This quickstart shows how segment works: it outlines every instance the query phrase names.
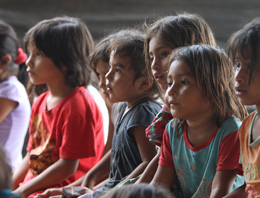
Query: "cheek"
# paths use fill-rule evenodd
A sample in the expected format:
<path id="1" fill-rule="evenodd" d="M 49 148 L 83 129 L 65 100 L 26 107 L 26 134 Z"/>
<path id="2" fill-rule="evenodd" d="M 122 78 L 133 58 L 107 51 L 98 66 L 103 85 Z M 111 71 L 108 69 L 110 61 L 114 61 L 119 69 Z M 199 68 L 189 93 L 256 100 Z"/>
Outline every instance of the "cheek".
<path id="1" fill-rule="evenodd" d="M 170 69 L 169 68 L 168 62 L 168 58 L 165 58 L 162 62 L 161 67 L 166 70 Z"/>

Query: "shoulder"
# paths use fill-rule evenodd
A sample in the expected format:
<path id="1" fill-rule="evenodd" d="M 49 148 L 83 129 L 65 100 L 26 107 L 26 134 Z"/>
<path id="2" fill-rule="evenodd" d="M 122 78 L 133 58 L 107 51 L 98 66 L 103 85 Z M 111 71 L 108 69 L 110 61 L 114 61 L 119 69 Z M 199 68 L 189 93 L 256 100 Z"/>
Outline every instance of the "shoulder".
<path id="1" fill-rule="evenodd" d="M 144 110 L 148 111 L 152 113 L 156 113 L 157 114 L 161 109 L 161 108 L 160 104 L 154 101 L 150 100 L 146 100 L 144 101 L 143 101 L 140 103 L 136 105 L 135 109 L 138 109 L 140 111 Z"/>
<path id="2" fill-rule="evenodd" d="M 27 94 L 25 87 L 21 84 L 15 76 L 11 76 L 5 81 L 1 83 L 0 84 L 0 97 L 7 98 L 11 100 L 19 102 L 19 103 L 26 100 L 29 100 Z"/>
<path id="3" fill-rule="evenodd" d="M 80 87 L 76 89 L 71 93 L 62 101 L 62 105 L 60 105 L 60 110 L 62 113 L 66 113 L 73 114 L 80 116 L 80 115 L 83 116 L 91 114 L 95 114 L 97 116 L 101 114 L 101 113 L 98 106 L 93 97 L 87 90 L 85 87 Z"/>
<path id="4" fill-rule="evenodd" d="M 141 126 L 148 127 L 152 122 L 154 118 L 161 108 L 160 105 L 152 101 L 142 101 L 142 102 L 134 106 L 126 115 L 126 116 L 128 120 L 128 126 L 130 127 L 137 126 Z M 125 106 L 125 105 L 122 105 L 120 111 L 121 113 Z"/>
<path id="5" fill-rule="evenodd" d="M 245 134 L 249 133 L 251 125 L 252 125 L 253 120 L 257 113 L 257 111 L 255 111 L 251 113 L 242 121 L 242 124 L 240 128 L 240 136 L 247 135 Z"/>
<path id="6" fill-rule="evenodd" d="M 254 111 L 247 116 L 242 122 L 242 126 L 244 126 L 250 124 L 251 126 L 251 124 L 253 120 L 253 119 L 257 113 L 256 109 L 255 111 Z"/>
<path id="7" fill-rule="evenodd" d="M 239 119 L 233 116 L 229 116 L 222 124 L 219 129 L 219 131 L 222 131 L 222 133 L 224 136 L 228 135 L 233 132 L 237 132 L 239 129 L 241 125 L 241 121 L 239 121 Z"/>
<path id="8" fill-rule="evenodd" d="M 66 105 L 71 105 L 75 107 L 80 106 L 82 106 L 82 103 L 86 103 L 84 104 L 87 105 L 93 103 L 94 101 L 93 97 L 85 87 L 79 87 L 72 92 L 65 98 L 64 99 L 64 103 L 66 103 Z"/>
<path id="9" fill-rule="evenodd" d="M 183 132 L 183 127 L 181 128 L 179 133 L 177 135 L 177 133 L 174 127 L 173 128 L 173 124 L 174 120 L 173 119 L 169 121 L 166 126 L 166 132 L 171 140 L 172 139 L 173 139 L 178 136 L 181 136 Z"/>
<path id="10" fill-rule="evenodd" d="M 133 107 L 131 108 L 133 108 L 131 112 L 133 117 L 141 117 L 146 116 L 148 120 L 150 116 L 152 118 L 151 122 L 160 110 L 161 108 L 159 104 L 153 101 L 147 100 L 140 103 Z"/>

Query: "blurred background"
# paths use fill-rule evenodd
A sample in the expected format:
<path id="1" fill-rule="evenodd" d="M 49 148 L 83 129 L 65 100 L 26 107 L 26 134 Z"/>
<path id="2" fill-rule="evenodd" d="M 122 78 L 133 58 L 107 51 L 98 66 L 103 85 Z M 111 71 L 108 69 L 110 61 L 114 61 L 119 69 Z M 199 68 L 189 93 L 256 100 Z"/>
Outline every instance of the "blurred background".
<path id="1" fill-rule="evenodd" d="M 231 34 L 253 18 L 260 16 L 260 0 L 0 0 L 0 18 L 13 26 L 18 34 L 21 41 L 26 31 L 36 23 L 41 20 L 58 16 L 66 15 L 74 17 L 78 17 L 84 20 L 89 28 L 95 41 L 109 33 L 123 28 L 132 27 L 141 27 L 145 21 L 149 22 L 161 17 L 178 13 L 186 12 L 199 14 L 206 20 L 211 27 L 217 40 L 218 45 L 226 49 L 227 41 Z"/>

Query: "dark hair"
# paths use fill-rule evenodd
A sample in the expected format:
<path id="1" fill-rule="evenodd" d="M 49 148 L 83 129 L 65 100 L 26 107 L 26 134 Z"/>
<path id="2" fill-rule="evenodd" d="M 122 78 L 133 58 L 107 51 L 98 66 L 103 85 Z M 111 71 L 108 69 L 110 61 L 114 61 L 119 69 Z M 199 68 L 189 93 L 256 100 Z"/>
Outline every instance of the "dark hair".
<path id="1" fill-rule="evenodd" d="M 0 81 L 2 81 L 6 80 L 9 76 L 17 74 L 19 77 L 18 79 L 25 85 L 28 79 L 28 77 L 27 73 L 24 73 L 24 68 L 25 68 L 22 64 L 18 68 L 14 67 L 18 55 L 19 41 L 15 31 L 10 25 L 1 20 L 0 21 L 0 57 L 1 59 L 4 55 L 8 54 L 10 55 L 12 60 L 11 61 L 7 69 L 5 69 L 4 73 L 5 74 L 0 76 Z M 19 64 L 21 64 L 21 63 L 19 60 Z M 18 75 L 17 71 L 19 71 Z"/>
<path id="2" fill-rule="evenodd" d="M 157 187 L 147 184 L 133 184 L 129 185 L 126 185 L 122 187 L 113 189 L 102 196 L 100 197 L 103 198 L 147 198 L 175 198 L 173 197 L 175 196 L 165 189 L 161 187 Z"/>
<path id="3" fill-rule="evenodd" d="M 108 48 L 110 54 L 113 50 L 115 53 L 115 55 L 118 55 L 122 57 L 130 57 L 131 59 L 131 66 L 134 71 L 134 81 L 143 76 L 149 76 L 148 70 L 147 69 L 145 65 L 144 46 L 144 40 L 145 36 L 141 31 L 134 29 L 130 29 L 128 30 L 124 30 L 124 34 L 121 36 L 115 38 L 111 43 Z M 158 87 L 154 80 L 153 84 L 150 89 L 147 90 L 147 94 L 148 92 L 150 96 L 154 96 L 151 98 L 157 98 L 158 96 Z"/>
<path id="4" fill-rule="evenodd" d="M 90 83 L 91 77 L 91 70 L 89 62 L 89 56 L 94 46 L 93 40 L 91 35 L 85 23 L 81 20 L 77 18 L 66 17 L 58 17 L 51 19 L 44 20 L 38 23 L 27 32 L 24 38 L 24 42 L 25 50 L 28 51 L 28 45 L 31 43 L 35 43 L 37 49 L 41 51 L 48 57 L 53 60 L 54 64 L 60 69 L 64 66 L 67 68 L 66 73 L 66 79 L 67 83 L 73 87 L 84 86 Z"/>
<path id="5" fill-rule="evenodd" d="M 222 49 L 206 45 L 192 45 L 194 46 L 180 48 L 173 52 L 169 59 L 170 64 L 175 60 L 182 60 L 187 64 L 195 78 L 197 82 L 198 86 L 202 93 L 208 100 L 212 102 L 214 110 L 215 117 L 217 121 L 218 127 L 225 120 L 228 114 L 234 115 L 241 120 L 247 115 L 247 112 L 243 105 L 240 103 L 235 93 L 234 76 L 234 68 L 232 65 L 230 60 Z M 174 123 L 177 130 L 182 126 L 183 122 L 184 121 L 176 118 Z"/>
<path id="6" fill-rule="evenodd" d="M 146 28 L 145 49 L 145 55 L 146 65 L 151 76 L 152 75 L 151 70 L 151 65 L 149 53 L 149 44 L 151 40 L 155 35 L 159 35 L 166 43 L 174 49 L 177 48 L 197 44 L 207 44 L 212 46 L 216 46 L 215 38 L 211 29 L 203 18 L 196 14 L 182 13 L 184 14 L 179 14 L 175 16 L 169 16 L 161 18 L 156 21 L 150 25 L 145 24 Z"/>
<path id="7" fill-rule="evenodd" d="M 96 65 L 99 60 L 101 60 L 107 63 L 109 62 L 110 54 L 108 47 L 113 41 L 115 39 L 119 37 L 123 37 L 125 35 L 130 34 L 128 33 L 132 30 L 125 29 L 114 33 L 112 33 L 105 37 L 100 40 L 96 45 L 93 51 L 90 56 L 90 64 L 94 72 L 97 74 L 96 69 Z"/>
<path id="8" fill-rule="evenodd" d="M 260 58 L 260 18 L 256 18 L 247 24 L 241 29 L 234 33 L 232 35 L 229 41 L 228 53 L 234 64 L 239 55 L 246 59 L 250 54 L 251 63 L 250 61 L 249 70 L 250 70 L 249 77 L 249 82 L 247 83 L 250 83 L 252 78 L 253 72 L 256 66 L 260 66 L 259 62 Z"/>

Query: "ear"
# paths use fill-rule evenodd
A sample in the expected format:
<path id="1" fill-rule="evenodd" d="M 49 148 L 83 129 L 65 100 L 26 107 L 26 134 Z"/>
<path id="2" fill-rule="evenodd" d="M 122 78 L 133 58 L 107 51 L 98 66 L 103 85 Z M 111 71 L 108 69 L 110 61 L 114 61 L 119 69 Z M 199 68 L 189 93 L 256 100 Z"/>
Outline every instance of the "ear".
<path id="1" fill-rule="evenodd" d="M 149 89 L 152 85 L 154 80 L 153 79 L 152 77 L 144 76 L 143 76 L 138 79 L 136 80 L 138 80 L 139 88 L 140 91 L 145 91 Z"/>
<path id="2" fill-rule="evenodd" d="M 11 56 L 9 54 L 5 54 L 7 55 L 2 56 L 0 62 L 0 69 L 2 70 L 6 69 L 12 60 Z"/>
<path id="3" fill-rule="evenodd" d="M 67 72 L 67 68 L 68 69 L 66 65 L 62 64 L 61 67 L 61 71 L 63 72 Z"/>

